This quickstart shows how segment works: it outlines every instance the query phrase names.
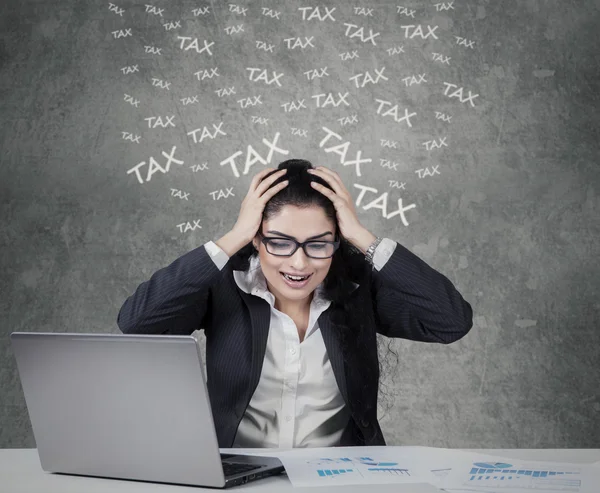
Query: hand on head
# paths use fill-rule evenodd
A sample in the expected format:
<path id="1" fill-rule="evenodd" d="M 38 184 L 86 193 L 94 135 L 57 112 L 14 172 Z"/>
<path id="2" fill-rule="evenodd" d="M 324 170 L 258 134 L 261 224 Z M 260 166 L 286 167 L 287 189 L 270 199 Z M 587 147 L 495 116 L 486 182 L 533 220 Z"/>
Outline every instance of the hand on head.
<path id="1" fill-rule="evenodd" d="M 261 225 L 263 211 L 266 204 L 274 195 L 286 187 L 290 181 L 286 180 L 274 186 L 270 187 L 276 180 L 286 174 L 287 169 L 279 170 L 266 178 L 264 177 L 275 170 L 272 168 L 266 168 L 254 176 L 250 184 L 249 189 L 242 203 L 237 221 L 232 230 L 234 231 L 249 242 L 253 239 Z"/>

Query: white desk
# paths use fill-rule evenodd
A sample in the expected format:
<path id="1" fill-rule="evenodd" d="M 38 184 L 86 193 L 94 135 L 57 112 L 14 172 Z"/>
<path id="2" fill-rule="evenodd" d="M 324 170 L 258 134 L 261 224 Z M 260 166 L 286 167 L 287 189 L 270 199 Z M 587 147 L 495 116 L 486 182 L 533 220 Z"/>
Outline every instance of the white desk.
<path id="1" fill-rule="evenodd" d="M 203 491 L 219 491 L 214 489 L 134 481 L 46 473 L 41 468 L 36 449 L 0 449 L 0 492 L 5 493 L 138 493 L 187 493 Z M 480 452 L 520 459 L 534 459 L 563 462 L 592 463 L 600 460 L 600 449 L 476 449 Z M 260 492 L 279 493 L 292 490 L 292 485 L 286 475 L 279 475 L 229 489 L 223 491 L 243 490 L 249 492 Z M 406 485 L 398 485 L 398 492 L 410 492 L 410 488 L 399 488 Z M 235 449 L 234 452 L 240 453 L 244 449 Z M 314 493 L 321 488 L 310 488 Z M 367 485 L 363 491 L 370 491 Z M 229 448 L 221 450 L 226 453 Z M 265 453 L 269 450 L 264 448 Z"/>

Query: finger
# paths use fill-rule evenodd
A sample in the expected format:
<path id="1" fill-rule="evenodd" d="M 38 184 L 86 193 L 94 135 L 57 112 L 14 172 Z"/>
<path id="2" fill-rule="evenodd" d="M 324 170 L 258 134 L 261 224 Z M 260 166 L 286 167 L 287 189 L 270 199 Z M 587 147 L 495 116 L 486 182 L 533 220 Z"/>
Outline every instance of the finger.
<path id="1" fill-rule="evenodd" d="M 323 185 L 320 184 L 312 180 L 311 185 L 311 186 L 320 192 L 331 200 L 334 205 L 339 204 L 342 200 L 338 194 Z"/>
<path id="2" fill-rule="evenodd" d="M 346 199 L 347 201 L 350 197 L 350 195 L 341 181 L 336 180 L 336 178 L 322 169 L 313 169 L 311 174 L 317 175 L 329 184 L 334 190 L 337 195 Z"/>
<path id="3" fill-rule="evenodd" d="M 316 168 L 319 171 L 335 180 L 343 189 L 344 187 L 343 181 L 342 181 L 340 176 L 334 171 L 330 169 L 323 166 Z"/>
<path id="4" fill-rule="evenodd" d="M 266 175 L 275 171 L 276 171 L 276 169 L 272 167 L 267 167 L 262 170 L 254 175 L 253 180 L 254 181 L 259 181 L 263 179 Z"/>
<path id="5" fill-rule="evenodd" d="M 265 204 L 276 194 L 283 189 L 289 184 L 289 180 L 285 180 L 270 188 L 260 197 L 260 200 L 264 202 Z"/>
<path id="6" fill-rule="evenodd" d="M 250 193 L 256 189 L 258 185 L 265 176 L 270 172 L 274 171 L 274 168 L 265 168 L 255 175 L 252 180 L 249 187 L 249 193 Z"/>
<path id="7" fill-rule="evenodd" d="M 286 174 L 287 169 L 283 169 L 277 171 L 271 175 L 263 179 L 257 187 L 255 191 L 256 195 L 261 196 L 266 190 L 270 188 L 273 183 Z"/>

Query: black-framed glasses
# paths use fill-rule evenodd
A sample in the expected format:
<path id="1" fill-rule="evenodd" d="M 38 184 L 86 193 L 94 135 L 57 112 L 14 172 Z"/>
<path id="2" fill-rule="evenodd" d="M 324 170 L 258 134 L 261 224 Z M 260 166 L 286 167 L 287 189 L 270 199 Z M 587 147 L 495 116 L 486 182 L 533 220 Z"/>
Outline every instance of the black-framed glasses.
<path id="1" fill-rule="evenodd" d="M 301 243 L 289 238 L 275 237 L 265 237 L 261 232 L 257 232 L 268 253 L 276 256 L 289 257 L 295 254 L 298 248 L 302 247 L 306 255 L 311 258 L 319 259 L 323 259 L 332 257 L 336 250 L 339 248 L 340 242 L 337 236 L 335 241 L 313 240 L 309 240 Z"/>

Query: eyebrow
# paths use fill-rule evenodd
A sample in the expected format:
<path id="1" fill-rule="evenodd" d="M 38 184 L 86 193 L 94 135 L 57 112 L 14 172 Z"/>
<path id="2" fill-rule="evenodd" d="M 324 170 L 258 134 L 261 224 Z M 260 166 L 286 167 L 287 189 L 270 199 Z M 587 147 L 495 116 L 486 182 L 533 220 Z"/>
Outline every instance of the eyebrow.
<path id="1" fill-rule="evenodd" d="M 296 238 L 292 236 L 288 235 L 285 234 L 278 231 L 273 230 L 269 230 L 268 233 L 276 234 L 281 236 L 284 237 L 296 240 Z M 319 238 L 328 235 L 333 235 L 333 233 L 328 231 L 328 232 L 323 233 L 315 236 L 309 237 L 306 241 Z"/>

